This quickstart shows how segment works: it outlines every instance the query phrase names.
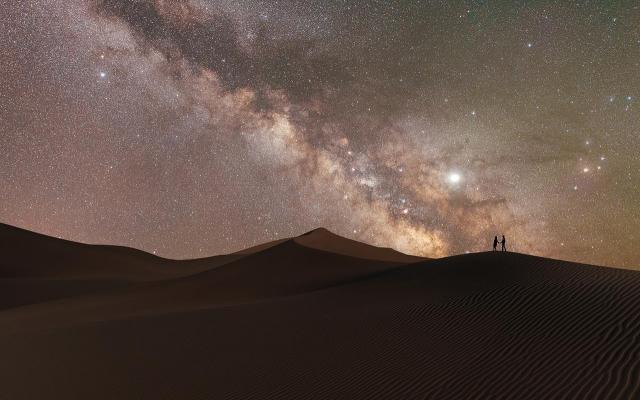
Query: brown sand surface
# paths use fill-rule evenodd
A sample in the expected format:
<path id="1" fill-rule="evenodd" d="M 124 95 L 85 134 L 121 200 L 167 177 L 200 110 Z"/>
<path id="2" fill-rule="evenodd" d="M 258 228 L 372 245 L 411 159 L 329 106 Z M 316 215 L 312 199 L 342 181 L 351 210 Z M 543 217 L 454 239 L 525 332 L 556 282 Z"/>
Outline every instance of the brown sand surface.
<path id="1" fill-rule="evenodd" d="M 22 285 L 13 291 L 32 300 L 16 306 L 6 294 L 0 314 L 0 398 L 15 399 L 550 399 L 629 399 L 640 398 L 640 273 L 571 263 L 512 253 L 479 253 L 406 264 L 390 261 L 391 252 L 377 259 L 360 243 L 351 250 L 348 240 L 319 229 L 304 237 L 281 241 L 265 248 L 224 259 L 213 258 L 209 269 L 205 261 L 194 260 L 190 271 L 176 263 L 128 250 L 115 251 L 124 265 L 112 272 L 102 262 L 91 263 L 89 254 L 73 259 L 97 266 L 95 274 L 59 261 L 29 266 L 21 277 L 19 264 L 6 267 Z M 61 296 L 48 297 L 53 277 L 60 283 Z M 125 267 L 133 258 L 139 261 L 128 274 Z M 19 254 L 7 254 L 7 260 L 20 261 Z M 62 271 L 45 271 L 48 265 Z"/>

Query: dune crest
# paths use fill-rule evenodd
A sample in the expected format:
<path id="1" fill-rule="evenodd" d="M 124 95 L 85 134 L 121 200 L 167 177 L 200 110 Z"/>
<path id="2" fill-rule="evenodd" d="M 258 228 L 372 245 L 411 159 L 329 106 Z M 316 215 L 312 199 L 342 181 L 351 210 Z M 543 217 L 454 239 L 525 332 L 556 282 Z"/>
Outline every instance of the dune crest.
<path id="1" fill-rule="evenodd" d="M 306 247 L 332 252 L 338 254 L 346 255 L 359 258 L 392 262 L 407 263 L 425 261 L 425 258 L 407 255 L 390 248 L 377 247 L 339 236 L 324 228 L 318 228 L 292 239 L 297 243 Z"/>

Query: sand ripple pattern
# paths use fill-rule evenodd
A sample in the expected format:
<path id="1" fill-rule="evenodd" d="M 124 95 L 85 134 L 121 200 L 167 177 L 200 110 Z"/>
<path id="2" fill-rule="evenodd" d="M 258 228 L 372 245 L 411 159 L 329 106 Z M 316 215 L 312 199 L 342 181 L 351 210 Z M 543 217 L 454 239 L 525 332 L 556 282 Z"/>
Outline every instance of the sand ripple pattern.
<path id="1" fill-rule="evenodd" d="M 384 270 L 372 269 L 370 274 L 351 273 L 343 280 L 322 276 L 324 284 L 313 285 L 301 280 L 275 295 L 233 304 L 215 302 L 216 296 L 191 297 L 180 309 L 181 293 L 175 288 L 170 291 L 174 303 L 170 313 L 159 310 L 134 317 L 111 317 L 89 322 L 77 320 L 59 328 L 34 329 L 0 336 L 2 394 L 11 399 L 55 398 L 128 399 L 237 399 L 248 400 L 315 399 L 563 399 L 640 399 L 640 273 L 568 263 L 523 255 L 482 253 L 441 259 Z M 200 289 L 216 282 L 216 271 L 194 275 Z M 9 324 L 18 313 L 0 312 L 0 323 Z M 125 299 L 129 307 L 137 307 L 131 290 Z M 59 305 L 56 318 L 66 318 Z M 251 265 L 245 264 L 243 273 L 251 274 Z M 110 304 L 102 297 L 101 310 Z M 156 297 L 146 294 L 148 305 Z M 295 267 L 296 260 L 282 259 Z M 72 300 L 62 309 L 73 309 Z M 35 307 L 45 313 L 46 304 Z M 69 320 L 79 315 L 69 312 Z"/>

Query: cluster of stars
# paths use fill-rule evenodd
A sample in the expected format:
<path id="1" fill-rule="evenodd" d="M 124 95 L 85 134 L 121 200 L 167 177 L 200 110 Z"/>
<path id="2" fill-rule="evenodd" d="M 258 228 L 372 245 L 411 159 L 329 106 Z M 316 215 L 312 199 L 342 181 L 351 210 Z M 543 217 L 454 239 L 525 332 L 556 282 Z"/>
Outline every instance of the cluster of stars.
<path id="1" fill-rule="evenodd" d="M 625 239 L 639 234 L 640 207 L 637 201 L 638 175 L 638 40 L 630 6 L 609 7 L 561 2 L 519 5 L 508 2 L 438 6 L 412 1 L 393 3 L 365 1 L 357 7 L 344 3 L 315 1 L 290 3 L 246 1 L 239 5 L 207 1 L 164 2 L 115 0 L 71 3 L 55 0 L 42 12 L 18 2 L 8 5 L 7 29 L 1 33 L 0 48 L 8 57 L 5 80 L 0 81 L 2 118 L 4 159 L 0 162 L 1 218 L 5 222 L 75 240 L 129 245 L 168 257 L 183 258 L 223 253 L 323 226 L 339 234 L 412 253 L 433 256 L 483 250 L 496 230 L 510 235 L 521 251 L 609 265 L 638 266 L 640 252 Z M 607 237 L 596 228 L 608 223 Z"/>

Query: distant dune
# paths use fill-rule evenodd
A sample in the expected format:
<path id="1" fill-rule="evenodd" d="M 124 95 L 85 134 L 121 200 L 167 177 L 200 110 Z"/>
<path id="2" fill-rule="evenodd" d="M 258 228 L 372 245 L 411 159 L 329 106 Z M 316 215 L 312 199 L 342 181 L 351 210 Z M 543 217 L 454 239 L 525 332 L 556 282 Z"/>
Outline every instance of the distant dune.
<path id="1" fill-rule="evenodd" d="M 2 225 L 0 234 L 0 398 L 13 399 L 553 399 L 640 399 L 640 272 L 584 265 L 512 253 L 481 253 L 427 260 L 353 241 L 321 229 L 229 255 L 186 261 L 167 260 L 127 248 L 78 244 Z"/>

